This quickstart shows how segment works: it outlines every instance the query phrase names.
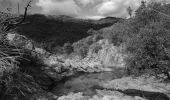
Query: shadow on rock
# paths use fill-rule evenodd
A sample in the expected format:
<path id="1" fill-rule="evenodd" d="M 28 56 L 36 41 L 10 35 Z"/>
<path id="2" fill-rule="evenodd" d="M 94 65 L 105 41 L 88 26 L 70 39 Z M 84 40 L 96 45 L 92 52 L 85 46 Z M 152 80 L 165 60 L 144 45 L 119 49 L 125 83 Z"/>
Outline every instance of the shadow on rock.
<path id="1" fill-rule="evenodd" d="M 151 100 L 170 100 L 170 99 L 166 94 L 159 92 L 151 92 L 139 90 L 133 89 L 128 89 L 124 91 L 120 90 L 118 90 L 118 91 L 130 96 L 138 96 Z"/>

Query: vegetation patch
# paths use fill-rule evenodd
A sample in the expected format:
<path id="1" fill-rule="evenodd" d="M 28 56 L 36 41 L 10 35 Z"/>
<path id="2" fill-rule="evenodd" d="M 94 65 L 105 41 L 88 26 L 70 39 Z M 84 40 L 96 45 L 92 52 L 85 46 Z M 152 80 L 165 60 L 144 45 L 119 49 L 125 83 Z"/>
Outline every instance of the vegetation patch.
<path id="1" fill-rule="evenodd" d="M 169 9 L 170 5 L 168 4 L 153 3 L 149 4 L 146 5 L 145 2 L 142 2 L 141 5 L 136 12 L 135 16 L 123 22 L 119 23 L 117 23 L 111 27 L 103 30 L 103 36 L 116 46 L 118 46 L 121 44 L 125 44 L 127 53 L 132 54 L 132 56 L 127 59 L 128 72 L 132 74 L 139 74 L 148 72 L 152 72 L 152 74 L 157 76 L 160 74 L 164 74 L 169 80 L 170 78 L 170 66 L 169 68 L 170 60 L 169 52 L 170 42 L 170 34 L 169 36 L 170 30 L 169 32 L 170 26 L 170 22 L 169 18 L 170 13 L 168 9 Z M 166 14 L 167 16 L 163 15 L 162 13 Z"/>

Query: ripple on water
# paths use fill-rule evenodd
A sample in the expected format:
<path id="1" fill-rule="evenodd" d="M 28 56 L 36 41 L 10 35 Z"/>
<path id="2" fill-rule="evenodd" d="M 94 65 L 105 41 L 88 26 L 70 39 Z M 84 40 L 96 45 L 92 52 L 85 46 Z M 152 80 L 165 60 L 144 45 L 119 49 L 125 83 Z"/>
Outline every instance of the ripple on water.
<path id="1" fill-rule="evenodd" d="M 56 86 L 56 87 L 51 91 L 55 94 L 59 96 L 65 95 L 71 92 L 78 93 L 76 92 L 81 92 L 84 94 L 82 95 L 89 96 L 94 96 L 92 95 L 96 94 L 96 88 L 100 88 L 102 86 L 103 82 L 111 81 L 111 80 L 122 77 L 124 75 L 118 72 L 102 72 L 100 73 L 86 73 L 82 74 L 72 77 L 69 78 L 63 82 L 59 82 Z"/>

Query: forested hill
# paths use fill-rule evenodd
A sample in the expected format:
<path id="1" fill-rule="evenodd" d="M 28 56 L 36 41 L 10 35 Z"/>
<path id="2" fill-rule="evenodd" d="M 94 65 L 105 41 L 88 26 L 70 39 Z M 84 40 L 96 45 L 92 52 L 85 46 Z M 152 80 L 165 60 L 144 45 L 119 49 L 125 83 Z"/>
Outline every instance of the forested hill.
<path id="1" fill-rule="evenodd" d="M 102 28 L 110 26 L 119 21 L 123 19 L 113 17 L 108 20 L 107 17 L 105 22 L 105 19 L 99 20 L 89 20 L 77 19 L 67 16 L 47 16 L 41 15 L 35 14 L 37 15 L 31 15 L 27 16 L 25 23 L 25 24 L 17 28 L 17 30 L 20 34 L 24 35 L 29 38 L 30 38 L 39 43 L 45 42 L 43 43 L 50 44 L 54 46 L 59 45 L 63 46 L 62 45 L 67 42 L 71 42 L 72 43 L 81 39 L 87 36 L 88 36 L 87 31 L 92 28 L 95 30 L 98 30 Z"/>

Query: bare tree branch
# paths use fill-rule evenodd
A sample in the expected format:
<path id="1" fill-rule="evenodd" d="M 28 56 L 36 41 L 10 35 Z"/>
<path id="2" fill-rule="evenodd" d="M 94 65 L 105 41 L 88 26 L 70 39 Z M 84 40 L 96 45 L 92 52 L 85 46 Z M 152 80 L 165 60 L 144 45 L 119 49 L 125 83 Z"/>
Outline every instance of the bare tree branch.
<path id="1" fill-rule="evenodd" d="M 14 29 L 19 25 L 23 23 L 25 21 L 27 14 L 28 8 L 32 6 L 30 5 L 32 1 L 33 0 L 30 0 L 25 8 L 24 15 L 21 21 L 14 23 L 8 23 L 7 27 L 6 25 L 5 31 L 10 31 L 8 30 Z"/>

